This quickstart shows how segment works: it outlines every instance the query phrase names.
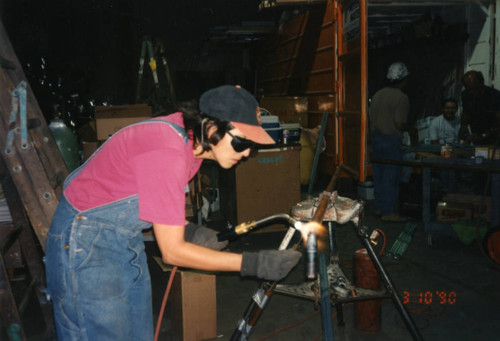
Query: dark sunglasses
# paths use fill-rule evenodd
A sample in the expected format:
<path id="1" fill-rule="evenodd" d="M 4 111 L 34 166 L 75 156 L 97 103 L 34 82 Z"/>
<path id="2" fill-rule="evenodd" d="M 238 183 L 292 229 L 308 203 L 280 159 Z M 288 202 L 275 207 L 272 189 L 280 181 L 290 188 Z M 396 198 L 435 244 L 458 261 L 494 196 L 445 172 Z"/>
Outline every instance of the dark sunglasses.
<path id="1" fill-rule="evenodd" d="M 236 152 L 242 152 L 246 150 L 247 149 L 252 149 L 255 147 L 255 143 L 252 141 L 241 137 L 235 136 L 228 131 L 226 132 L 232 137 L 231 144 L 233 148 Z"/>

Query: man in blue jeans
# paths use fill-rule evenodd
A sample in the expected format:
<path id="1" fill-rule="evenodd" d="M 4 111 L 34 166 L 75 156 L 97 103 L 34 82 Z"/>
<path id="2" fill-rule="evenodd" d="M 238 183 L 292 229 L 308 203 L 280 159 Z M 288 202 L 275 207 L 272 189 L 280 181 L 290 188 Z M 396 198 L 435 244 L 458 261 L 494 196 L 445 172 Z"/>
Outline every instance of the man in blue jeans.
<path id="1" fill-rule="evenodd" d="M 409 109 L 409 98 L 402 90 L 406 84 L 406 80 L 409 73 L 406 65 L 398 61 L 389 66 L 387 76 L 390 84 L 377 92 L 371 100 L 370 115 L 372 138 L 372 158 L 396 160 L 401 160 L 403 155 L 401 149 L 403 133 L 406 129 Z M 383 164 L 373 164 L 375 214 L 381 216 L 382 221 L 403 222 L 407 219 L 396 212 L 399 193 L 399 186 L 401 178 L 402 167 L 397 165 Z"/>

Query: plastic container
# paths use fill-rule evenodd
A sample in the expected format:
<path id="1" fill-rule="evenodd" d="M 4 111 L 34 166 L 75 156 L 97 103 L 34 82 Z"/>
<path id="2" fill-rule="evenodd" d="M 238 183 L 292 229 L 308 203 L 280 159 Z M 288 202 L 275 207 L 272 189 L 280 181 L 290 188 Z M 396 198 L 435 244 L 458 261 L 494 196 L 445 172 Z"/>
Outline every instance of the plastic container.
<path id="1" fill-rule="evenodd" d="M 282 140 L 284 144 L 298 142 L 300 141 L 300 124 L 296 123 L 284 123 L 280 125 L 283 130 L 283 140 Z"/>
<path id="2" fill-rule="evenodd" d="M 446 158 L 451 158 L 452 150 L 452 146 L 451 146 L 447 144 L 441 146 L 441 157 Z"/>
<path id="3" fill-rule="evenodd" d="M 279 121 L 279 117 L 275 115 L 264 115 L 260 117 L 262 123 L 262 127 L 265 129 L 270 129 L 281 128 L 281 125 Z"/>
<path id="4" fill-rule="evenodd" d="M 357 184 L 358 197 L 364 200 L 374 200 L 374 191 L 373 182 L 371 181 L 364 181 L 366 182 L 361 182 Z"/>
<path id="5" fill-rule="evenodd" d="M 265 128 L 266 132 L 272 137 L 276 144 L 277 143 L 281 143 L 281 142 L 283 131 L 280 127 L 276 128 Z"/>

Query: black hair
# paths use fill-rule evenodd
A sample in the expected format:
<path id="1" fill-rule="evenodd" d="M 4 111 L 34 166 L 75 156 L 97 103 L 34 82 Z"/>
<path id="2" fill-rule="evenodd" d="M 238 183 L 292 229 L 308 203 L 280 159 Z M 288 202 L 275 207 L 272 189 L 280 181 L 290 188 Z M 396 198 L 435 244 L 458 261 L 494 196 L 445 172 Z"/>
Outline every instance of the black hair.
<path id="1" fill-rule="evenodd" d="M 458 104 L 457 100 L 451 97 L 449 97 L 443 100 L 445 101 L 442 102 L 442 106 L 444 109 L 445 104 L 449 102 L 452 102 L 456 104 L 458 108 Z"/>
<path id="2" fill-rule="evenodd" d="M 194 140 L 195 144 L 193 145 L 199 145 L 203 148 L 202 152 L 211 150 L 210 144 L 215 145 L 223 138 L 227 131 L 232 128 L 229 121 L 225 121 L 214 118 L 204 113 L 199 111 L 197 103 L 193 101 L 184 102 L 179 105 L 178 110 L 182 112 L 185 129 L 190 139 Z M 215 126 L 217 129 L 208 140 L 207 136 L 208 129 Z"/>
<path id="3" fill-rule="evenodd" d="M 471 76 L 476 78 L 480 83 L 484 85 L 484 78 L 482 72 L 474 70 L 470 70 L 463 75 L 462 79 L 462 83 L 465 87 L 465 78 L 470 75 Z"/>

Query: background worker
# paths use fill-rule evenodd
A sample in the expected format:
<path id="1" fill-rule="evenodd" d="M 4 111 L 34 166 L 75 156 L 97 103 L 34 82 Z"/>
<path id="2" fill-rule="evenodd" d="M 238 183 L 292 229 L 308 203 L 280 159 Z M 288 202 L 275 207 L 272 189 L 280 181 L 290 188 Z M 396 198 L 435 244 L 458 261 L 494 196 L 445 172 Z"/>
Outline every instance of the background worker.
<path id="1" fill-rule="evenodd" d="M 442 114 L 433 119 L 429 127 L 429 138 L 432 144 L 460 144 L 459 132 L 461 125 L 461 121 L 459 117 L 457 117 L 456 113 L 458 109 L 458 104 L 456 100 L 452 98 L 446 98 L 443 103 Z M 448 192 L 452 192 L 456 191 L 456 172 L 445 169 L 441 169 L 439 172 L 440 183 L 444 191 Z"/>
<path id="2" fill-rule="evenodd" d="M 461 126 L 460 131 L 460 137 L 467 143 L 473 143 L 477 145 L 484 145 L 493 144 L 498 141 L 500 133 L 499 125 L 500 119 L 500 91 L 484 84 L 484 78 L 481 72 L 473 70 L 465 73 L 462 79 L 464 89 L 461 95 L 463 109 Z"/>
<path id="3" fill-rule="evenodd" d="M 222 168 L 229 169 L 249 155 L 255 144 L 270 144 L 275 143 L 260 125 L 256 100 L 250 93 L 239 87 L 227 85 L 207 91 L 200 98 L 198 111 L 186 109 L 181 112 L 131 125 L 114 134 L 86 163 L 69 175 L 65 182 L 64 191 L 48 234 L 46 249 L 47 290 L 53 302 L 58 340 L 153 340 L 152 300 L 150 279 L 141 231 L 153 225 L 154 234 L 165 263 L 190 268 L 218 271 L 239 271 L 242 276 L 255 276 L 269 280 L 280 280 L 295 266 L 301 256 L 299 252 L 291 250 L 271 250 L 240 254 L 216 251 L 225 247 L 226 243 L 218 242 L 215 231 L 192 224 L 186 225 L 185 208 L 185 187 L 199 169 L 204 159 L 215 160 Z M 321 225 L 310 222 L 304 230 Z"/>
<path id="4" fill-rule="evenodd" d="M 433 119 L 429 127 L 429 138 L 432 144 L 456 144 L 460 143 L 459 132 L 461 124 L 460 118 L 455 115 L 458 109 L 458 104 L 456 100 L 452 98 L 448 98 L 443 101 L 442 114 Z"/>
<path id="5" fill-rule="evenodd" d="M 409 73 L 406 65 L 398 61 L 390 65 L 386 76 L 390 84 L 377 92 L 372 98 L 370 108 L 370 117 L 372 137 L 372 158 L 396 160 L 401 160 L 403 155 L 401 148 L 402 144 L 403 133 L 406 129 L 409 110 L 409 98 L 403 91 Z M 396 210 L 399 194 L 399 188 L 401 177 L 402 167 L 397 165 L 373 163 L 374 191 L 374 207 L 376 215 L 381 215 L 382 221 L 403 222 L 407 219 L 398 214 Z"/>

